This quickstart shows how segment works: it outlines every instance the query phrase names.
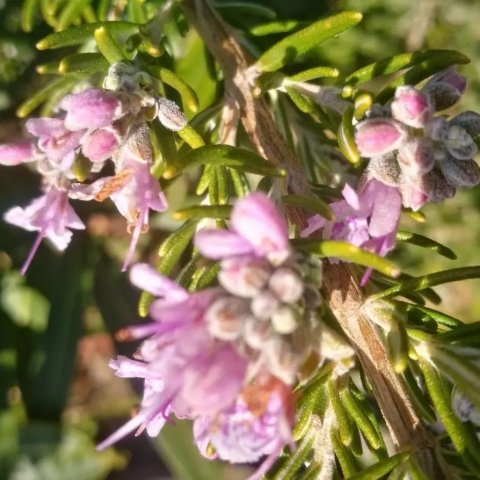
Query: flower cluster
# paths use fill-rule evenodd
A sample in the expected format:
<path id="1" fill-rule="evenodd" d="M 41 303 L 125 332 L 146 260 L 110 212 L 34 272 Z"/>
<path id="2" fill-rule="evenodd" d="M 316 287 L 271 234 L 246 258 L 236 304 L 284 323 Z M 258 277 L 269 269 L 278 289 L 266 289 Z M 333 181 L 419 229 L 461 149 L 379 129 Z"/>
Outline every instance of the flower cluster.
<path id="1" fill-rule="evenodd" d="M 466 86 L 466 79 L 450 69 L 433 76 L 420 90 L 410 86 L 401 86 L 396 89 L 395 96 L 391 104 L 384 106 L 376 104 L 371 109 L 369 118 L 356 125 L 356 142 L 361 155 L 370 159 L 366 172 L 367 178 L 374 178 L 387 185 L 397 188 L 401 191 L 404 206 L 417 210 L 428 201 L 439 202 L 454 195 L 457 187 L 471 187 L 480 183 L 480 169 L 473 159 L 477 152 L 477 148 L 473 138 L 480 133 L 480 115 L 474 112 L 467 111 L 449 119 L 445 115 L 435 116 L 436 113 L 452 106 L 458 101 Z"/>
<path id="2" fill-rule="evenodd" d="M 256 193 L 237 201 L 231 216 L 231 230 L 207 229 L 198 231 L 194 242 L 203 255 L 220 261 L 219 286 L 190 293 L 145 264 L 134 265 L 130 272 L 131 282 L 156 296 L 148 311 L 154 322 L 129 328 L 121 332 L 121 337 L 131 339 L 146 338 L 132 360 L 121 356 L 110 363 L 118 376 L 144 378 L 145 390 L 139 413 L 123 427 L 100 445 L 101 450 L 131 431 L 146 429 L 149 435 L 156 435 L 170 414 L 193 420 L 195 439 L 201 452 L 209 458 L 219 458 L 233 462 L 257 462 L 262 456 L 268 456 L 253 478 L 258 478 L 271 466 L 284 446 L 292 442 L 293 402 L 292 387 L 306 370 L 306 365 L 318 365 L 328 354 L 328 349 L 320 350 L 322 333 L 331 343 L 336 340 L 333 333 L 320 324 L 318 291 L 321 280 L 320 264 L 308 262 L 297 263 L 289 242 L 287 223 L 275 206 L 265 195 Z M 332 355 L 350 356 L 352 351 L 337 344 L 338 348 Z"/>
<path id="3" fill-rule="evenodd" d="M 308 227 L 302 232 L 302 236 L 308 236 L 321 229 L 322 238 L 345 241 L 373 252 L 384 257 L 395 245 L 402 203 L 402 199 L 397 189 L 372 178 L 361 186 L 358 193 L 346 183 L 342 192 L 344 198 L 329 205 L 335 214 L 335 220 L 329 221 L 320 215 L 316 215 L 309 218 Z M 367 269 L 360 284 L 365 284 L 369 278 L 371 270 Z"/>
<path id="4" fill-rule="evenodd" d="M 164 211 L 168 205 L 157 180 L 150 171 L 153 161 L 153 152 L 147 122 L 157 118 L 169 128 L 176 130 L 184 128 L 186 121 L 176 105 L 168 100 L 154 96 L 148 87 L 149 77 L 143 72 L 137 72 L 127 64 L 119 63 L 110 67 L 103 89 L 92 88 L 65 96 L 59 104 L 59 112 L 56 118 L 34 118 L 27 121 L 26 129 L 34 137 L 34 141 L 0 146 L 0 164 L 9 166 L 32 162 L 42 177 L 44 194 L 25 208 L 15 207 L 5 213 L 5 221 L 31 231 L 38 231 L 38 237 L 22 269 L 24 273 L 42 239 L 49 238 L 58 250 L 65 250 L 73 233 L 68 229 L 84 229 L 84 225 L 69 203 L 69 199 L 105 201 L 108 197 L 114 202 L 119 211 L 127 220 L 132 236 L 131 244 L 123 266 L 125 270 L 131 259 L 140 234 L 148 225 L 149 210 Z M 104 175 L 109 168 L 109 160 L 113 163 L 114 175 Z"/>

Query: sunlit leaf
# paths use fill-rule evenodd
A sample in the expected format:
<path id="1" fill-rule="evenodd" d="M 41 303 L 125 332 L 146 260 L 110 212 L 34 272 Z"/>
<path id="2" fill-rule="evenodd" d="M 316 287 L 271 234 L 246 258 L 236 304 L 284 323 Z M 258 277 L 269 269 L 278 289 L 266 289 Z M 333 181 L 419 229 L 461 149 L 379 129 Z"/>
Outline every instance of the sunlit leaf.
<path id="1" fill-rule="evenodd" d="M 273 46 L 260 56 L 255 65 L 256 69 L 262 72 L 277 70 L 287 64 L 292 62 L 299 57 L 326 40 L 342 33 L 360 22 L 363 16 L 358 12 L 346 11 L 316 22 L 299 31 L 284 38 Z"/>

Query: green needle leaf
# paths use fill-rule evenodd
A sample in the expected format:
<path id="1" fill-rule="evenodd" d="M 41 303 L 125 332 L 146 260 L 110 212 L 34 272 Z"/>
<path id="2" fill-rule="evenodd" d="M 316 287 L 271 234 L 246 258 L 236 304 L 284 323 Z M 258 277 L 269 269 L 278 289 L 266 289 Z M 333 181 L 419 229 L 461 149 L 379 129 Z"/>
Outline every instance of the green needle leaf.
<path id="1" fill-rule="evenodd" d="M 250 29 L 250 33 L 255 36 L 265 36 L 273 34 L 283 33 L 287 33 L 300 27 L 304 25 L 304 23 L 296 20 L 287 20 L 285 21 L 279 21 L 271 22 L 255 26 Z"/>
<path id="2" fill-rule="evenodd" d="M 337 69 L 329 67 L 325 67 L 319 66 L 321 67 L 315 67 L 298 73 L 288 77 L 290 80 L 303 82 L 307 82 L 318 78 L 322 78 L 326 77 L 331 78 L 337 78 L 340 72 Z"/>
<path id="3" fill-rule="evenodd" d="M 182 79 L 174 72 L 166 68 L 158 66 L 147 66 L 146 71 L 152 75 L 160 79 L 164 83 L 170 86 L 179 92 L 183 103 L 190 111 L 197 112 L 199 105 L 197 96 L 194 90 Z"/>
<path id="4" fill-rule="evenodd" d="M 66 77 L 58 78 L 37 92 L 19 106 L 16 113 L 18 117 L 23 118 L 27 117 L 29 114 L 43 103 L 50 99 L 53 95 L 62 92 L 67 93 L 78 81 L 79 77 L 73 75 Z"/>
<path id="5" fill-rule="evenodd" d="M 426 276 L 413 277 L 390 288 L 371 296 L 370 299 L 378 299 L 398 295 L 409 292 L 422 290 L 443 284 L 467 279 L 480 278 L 480 266 L 472 266 L 447 270 L 425 275 Z"/>
<path id="6" fill-rule="evenodd" d="M 376 102 L 383 103 L 390 99 L 393 95 L 397 87 L 403 85 L 415 85 L 434 74 L 452 65 L 469 63 L 470 61 L 467 57 L 460 53 L 455 51 L 446 50 L 441 52 L 443 54 L 436 55 L 416 65 L 393 81 L 381 92 L 377 96 L 375 100 Z"/>
<path id="7" fill-rule="evenodd" d="M 77 53 L 68 56 L 62 59 L 59 65 L 58 70 L 59 73 L 64 74 L 75 72 L 82 73 L 87 73 L 106 72 L 109 67 L 109 63 L 103 55 L 99 53 Z"/>
<path id="8" fill-rule="evenodd" d="M 37 9 L 39 5 L 39 0 L 24 0 L 22 7 L 21 16 L 21 25 L 22 29 L 26 32 L 31 32 L 32 30 L 35 18 L 35 14 L 37 13 Z"/>
<path id="9" fill-rule="evenodd" d="M 392 262 L 370 252 L 361 249 L 347 242 L 327 240 L 305 239 L 294 239 L 292 242 L 297 249 L 301 251 L 317 255 L 323 257 L 335 257 L 348 262 L 352 262 L 370 268 L 374 269 L 390 277 L 397 277 L 400 273 L 399 268 Z"/>
<path id="10" fill-rule="evenodd" d="M 69 0 L 65 5 L 59 16 L 56 26 L 56 31 L 61 31 L 68 27 L 68 26 L 76 21 L 81 14 L 84 9 L 90 4 L 92 0 Z"/>
<path id="11" fill-rule="evenodd" d="M 399 231 L 397 234 L 397 240 L 402 241 L 425 248 L 432 250 L 445 257 L 453 260 L 458 259 L 456 255 L 452 250 L 445 246 L 425 236 L 405 231 Z"/>
<path id="12" fill-rule="evenodd" d="M 412 66 L 417 65 L 425 61 L 442 57 L 446 55 L 450 57 L 454 56 L 456 59 L 456 63 L 468 63 L 469 59 L 461 53 L 450 50 L 424 50 L 411 53 L 405 53 L 386 58 L 357 70 L 347 77 L 346 84 L 354 84 L 369 81 L 377 77 L 393 73 Z"/>
<path id="13" fill-rule="evenodd" d="M 164 174 L 164 178 L 173 178 L 182 171 L 196 167 L 200 165 L 210 165 L 215 166 L 219 165 L 238 169 L 242 171 L 253 173 L 260 175 L 285 176 L 287 172 L 283 169 L 277 168 L 265 159 L 250 151 L 241 148 L 225 145 L 208 145 L 192 150 L 178 160 L 178 164 L 174 167 L 168 168 Z"/>
<path id="14" fill-rule="evenodd" d="M 364 469 L 361 473 L 348 477 L 347 476 L 347 480 L 376 480 L 382 478 L 407 460 L 411 454 L 411 452 L 402 452 L 394 455 L 384 460 L 379 461 L 379 462 Z"/>
<path id="15" fill-rule="evenodd" d="M 324 41 L 337 35 L 352 27 L 360 22 L 362 18 L 361 13 L 352 11 L 346 11 L 316 22 L 297 32 L 286 37 L 262 54 L 255 64 L 257 70 L 262 72 L 278 70 L 287 64 L 292 62 L 298 57 L 304 54 Z"/>
<path id="16" fill-rule="evenodd" d="M 298 195 L 292 195 L 284 195 L 282 199 L 285 204 L 301 208 L 314 213 L 318 214 L 327 219 L 332 221 L 335 220 L 335 215 L 332 209 L 324 202 L 318 198 L 313 197 L 309 197 Z"/>
<path id="17" fill-rule="evenodd" d="M 247 14 L 265 18 L 265 19 L 270 20 L 275 19 L 277 15 L 276 14 L 275 10 L 259 4 L 251 2 L 235 1 L 226 1 L 222 0 L 220 3 L 220 1 L 214 2 L 214 7 L 221 10 L 224 9 L 229 9 L 234 10 L 235 14 L 243 12 Z"/>
<path id="18" fill-rule="evenodd" d="M 84 25 L 71 27 L 65 30 L 51 34 L 39 41 L 36 45 L 37 49 L 41 50 L 52 49 L 83 44 L 87 41 L 93 38 L 94 33 L 98 28 L 105 27 L 110 33 L 119 34 L 131 34 L 138 33 L 138 25 L 129 22 L 119 21 L 110 21 L 108 22 L 99 22 L 86 24 Z"/>
<path id="19" fill-rule="evenodd" d="M 173 215 L 175 219 L 183 220 L 190 219 L 201 219 L 205 218 L 222 219 L 228 219 L 230 216 L 232 210 L 232 206 L 228 205 L 198 205 L 191 207 L 187 208 L 176 211 Z"/>
<path id="20" fill-rule="evenodd" d="M 350 107 L 346 109 L 342 117 L 342 120 L 338 129 L 337 138 L 340 149 L 349 162 L 356 166 L 360 161 L 360 155 L 355 140 L 355 135 L 353 121 L 354 109 Z"/>
<path id="21" fill-rule="evenodd" d="M 102 26 L 94 31 L 94 36 L 97 46 L 100 51 L 110 64 L 114 64 L 122 61 L 126 59 L 126 56 L 122 50 L 121 46 L 116 40 L 108 31 L 104 26 Z"/>

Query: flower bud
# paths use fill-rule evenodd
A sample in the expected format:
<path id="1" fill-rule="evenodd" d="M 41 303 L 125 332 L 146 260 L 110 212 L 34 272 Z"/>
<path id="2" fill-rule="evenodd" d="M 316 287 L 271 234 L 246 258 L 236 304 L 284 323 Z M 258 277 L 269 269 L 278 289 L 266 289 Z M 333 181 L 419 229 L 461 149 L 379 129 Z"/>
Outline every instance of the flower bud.
<path id="1" fill-rule="evenodd" d="M 460 99 L 461 93 L 453 86 L 447 83 L 443 82 L 434 82 L 436 83 L 427 84 L 423 90 L 425 93 L 431 100 L 431 102 L 435 111 L 441 111 L 451 107 Z"/>
<path id="2" fill-rule="evenodd" d="M 403 143 L 406 133 L 400 124 L 392 120 L 386 119 L 376 118 L 362 121 L 357 126 L 355 140 L 360 153 L 364 157 L 373 157 L 385 154 L 396 150 Z"/>
<path id="3" fill-rule="evenodd" d="M 439 168 L 436 167 L 422 177 L 419 183 L 420 189 L 427 194 L 429 201 L 436 202 L 441 202 L 448 198 L 452 198 L 455 194 L 456 190 L 447 180 Z"/>
<path id="4" fill-rule="evenodd" d="M 246 261 L 242 259 L 233 258 L 222 261 L 221 266 L 222 267 L 218 277 L 219 282 L 226 290 L 235 295 L 242 297 L 249 298 L 258 294 L 266 285 L 271 275 L 271 268 L 268 263 L 255 259 Z"/>
<path id="5" fill-rule="evenodd" d="M 472 137 L 461 127 L 457 125 L 450 125 L 444 138 L 444 143 L 449 153 L 456 158 L 460 160 L 470 160 L 477 154 L 478 149 Z"/>
<path id="6" fill-rule="evenodd" d="M 174 102 L 163 97 L 158 99 L 158 118 L 164 127 L 170 130 L 174 131 L 178 131 L 183 129 L 187 124 L 187 120 L 183 113 L 180 109 L 178 105 Z"/>
<path id="7" fill-rule="evenodd" d="M 242 299 L 235 297 L 229 296 L 220 298 L 213 302 L 206 312 L 205 317 L 210 333 L 215 337 L 227 341 L 233 341 L 239 337 L 243 328 L 243 325 L 249 315 L 248 302 Z"/>
<path id="8" fill-rule="evenodd" d="M 295 308 L 291 306 L 287 305 L 283 305 L 275 311 L 271 318 L 271 322 L 275 331 L 281 334 L 289 334 L 293 332 L 297 329 L 299 322 L 300 318 L 299 311 Z"/>
<path id="9" fill-rule="evenodd" d="M 464 92 L 467 85 L 467 81 L 465 77 L 454 70 L 454 68 L 448 68 L 436 74 L 428 81 L 426 85 L 428 86 L 432 84 L 441 82 L 449 85 L 453 87 L 458 90 L 460 94 Z"/>
<path id="10" fill-rule="evenodd" d="M 449 121 L 449 125 L 457 125 L 463 128 L 470 136 L 474 138 L 480 134 L 480 114 L 472 111 L 465 111 L 456 116 Z"/>
<path id="11" fill-rule="evenodd" d="M 256 318 L 260 320 L 266 320 L 270 319 L 279 306 L 280 303 L 277 297 L 269 290 L 265 290 L 258 295 L 254 297 L 251 303 L 251 309 Z"/>
<path id="12" fill-rule="evenodd" d="M 270 290 L 273 291 L 280 300 L 285 303 L 294 303 L 301 299 L 303 292 L 303 281 L 300 275 L 293 269 L 286 267 L 281 267 L 276 269 L 270 278 L 269 285 Z"/>
<path id="13" fill-rule="evenodd" d="M 449 155 L 442 161 L 438 162 L 441 170 L 447 180 L 452 186 L 457 187 L 470 188 L 479 184 L 480 182 L 480 169 L 474 160 L 459 160 Z"/>
<path id="14" fill-rule="evenodd" d="M 302 358 L 293 349 L 291 345 L 285 340 L 279 336 L 272 336 L 265 346 L 265 354 L 269 371 L 276 377 L 288 385 L 294 384 Z"/>
<path id="15" fill-rule="evenodd" d="M 259 321 L 259 320 L 253 317 L 248 317 L 244 324 L 243 337 L 248 346 L 256 350 L 263 349 L 267 341 L 272 337 L 273 331 L 271 324 L 268 322 Z"/>
<path id="16" fill-rule="evenodd" d="M 401 86 L 396 89 L 395 98 L 391 105 L 392 114 L 395 119 L 404 124 L 416 128 L 422 128 L 425 124 L 432 114 L 432 107 L 428 96 L 410 86 Z"/>

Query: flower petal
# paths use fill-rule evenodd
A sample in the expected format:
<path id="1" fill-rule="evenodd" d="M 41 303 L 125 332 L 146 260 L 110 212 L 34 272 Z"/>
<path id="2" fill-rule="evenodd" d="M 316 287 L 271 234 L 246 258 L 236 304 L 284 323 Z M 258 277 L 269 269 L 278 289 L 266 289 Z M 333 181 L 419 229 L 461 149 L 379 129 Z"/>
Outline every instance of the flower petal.
<path id="1" fill-rule="evenodd" d="M 391 105 L 392 115 L 398 121 L 406 125 L 416 128 L 420 128 L 424 126 L 426 122 L 431 116 L 433 111 L 429 97 L 423 93 L 410 86 L 398 86 L 395 92 L 395 98 Z"/>
<path id="2" fill-rule="evenodd" d="M 253 249 L 252 245 L 239 235 L 237 233 L 226 230 L 218 229 L 203 229 L 198 231 L 195 237 L 195 245 L 205 257 L 217 260 L 218 259 L 228 258 L 233 256 L 249 254 L 253 254 Z"/>
<path id="3" fill-rule="evenodd" d="M 26 162 L 34 160 L 34 150 L 32 142 L 21 142 L 14 144 L 8 144 L 0 145 L 0 165 L 10 166 L 14 166 Z"/>
<path id="4" fill-rule="evenodd" d="M 392 120 L 380 118 L 375 118 L 360 122 L 357 126 L 355 137 L 356 143 L 360 153 L 364 157 L 372 157 L 382 155 L 398 149 L 405 139 L 406 133 L 402 126 L 398 123 Z"/>
<path id="5" fill-rule="evenodd" d="M 85 156 L 93 162 L 102 162 L 111 157 L 117 146 L 117 140 L 114 134 L 106 130 L 98 129 L 87 135 L 82 140 L 82 151 Z"/>
<path id="6" fill-rule="evenodd" d="M 131 266 L 129 278 L 132 283 L 139 288 L 158 296 L 164 297 L 168 296 L 169 298 L 181 300 L 189 297 L 187 291 L 172 280 L 167 277 L 162 275 L 156 270 L 149 265 L 144 263 L 141 263 Z"/>
<path id="7" fill-rule="evenodd" d="M 272 261 L 276 263 L 282 263 L 290 254 L 290 248 L 288 236 L 288 226 L 284 215 L 281 215 L 274 203 L 265 195 L 259 193 L 254 193 L 237 201 L 234 207 L 231 218 L 231 224 L 234 230 L 251 244 L 257 254 L 268 257 Z"/>
<path id="8" fill-rule="evenodd" d="M 65 125 L 69 130 L 76 131 L 85 129 L 102 128 L 111 124 L 115 117 L 116 110 L 120 106 L 119 102 L 114 96 L 99 89 L 92 88 L 79 93 L 66 96 L 61 102 L 60 107 L 67 112 L 65 119 Z"/>

